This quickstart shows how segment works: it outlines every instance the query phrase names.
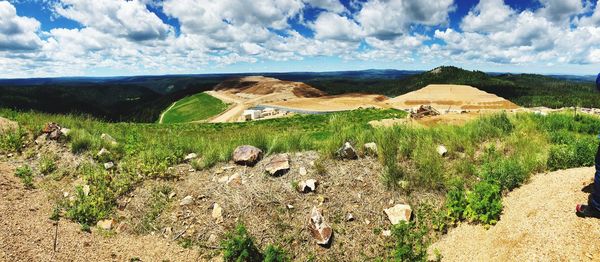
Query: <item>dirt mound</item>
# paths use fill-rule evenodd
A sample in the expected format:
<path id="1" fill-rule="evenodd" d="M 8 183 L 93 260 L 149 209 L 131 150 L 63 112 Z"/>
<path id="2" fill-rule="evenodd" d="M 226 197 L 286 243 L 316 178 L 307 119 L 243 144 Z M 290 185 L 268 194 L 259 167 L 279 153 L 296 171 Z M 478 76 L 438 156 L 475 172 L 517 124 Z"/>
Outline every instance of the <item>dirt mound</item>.
<path id="1" fill-rule="evenodd" d="M 594 168 L 578 168 L 534 176 L 530 182 L 508 194 L 503 200 L 505 206 L 501 219 L 498 224 L 486 230 L 483 226 L 464 224 L 453 230 L 430 248 L 431 253 L 437 248 L 443 256 L 443 260 L 452 261 L 600 261 L 600 220 L 578 218 L 575 214 L 575 204 L 586 202 L 594 172 Z"/>
<path id="2" fill-rule="evenodd" d="M 248 77 L 229 79 L 215 86 L 214 91 L 227 91 L 235 94 L 240 93 L 255 95 L 266 95 L 276 93 L 292 92 L 297 97 L 317 97 L 324 96 L 325 93 L 304 83 L 278 80 L 278 79 L 259 76 L 252 76 Z"/>
<path id="3" fill-rule="evenodd" d="M 519 108 L 517 105 L 501 97 L 480 90 L 471 86 L 457 85 L 430 85 L 423 88 L 389 100 L 388 103 L 394 107 L 399 108 L 411 108 L 423 105 L 430 105 L 439 109 L 460 109 L 469 110 L 492 109 L 514 109 Z"/>
<path id="4" fill-rule="evenodd" d="M 333 111 L 352 110 L 360 108 L 388 108 L 389 106 L 383 102 L 387 101 L 387 97 L 381 95 L 361 94 L 353 93 L 355 94 L 348 94 L 331 96 L 313 97 L 308 97 L 276 102 L 268 104 L 274 106 L 295 109 L 313 111 Z"/>
<path id="5" fill-rule="evenodd" d="M 0 117 L 0 134 L 18 129 L 19 125 L 15 122 L 5 118 Z"/>

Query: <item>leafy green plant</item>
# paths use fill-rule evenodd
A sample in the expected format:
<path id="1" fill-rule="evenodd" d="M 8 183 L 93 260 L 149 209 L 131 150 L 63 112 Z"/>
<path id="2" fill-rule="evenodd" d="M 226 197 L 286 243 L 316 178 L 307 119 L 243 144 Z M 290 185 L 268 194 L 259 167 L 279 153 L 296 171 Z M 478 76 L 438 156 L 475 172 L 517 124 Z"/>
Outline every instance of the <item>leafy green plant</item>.
<path id="1" fill-rule="evenodd" d="M 426 230 L 417 226 L 414 222 L 405 222 L 403 221 L 392 228 L 392 235 L 396 241 L 393 253 L 394 261 L 426 261 L 427 257 L 427 244 L 425 240 Z"/>
<path id="2" fill-rule="evenodd" d="M 21 179 L 22 182 L 26 188 L 33 188 L 33 172 L 31 168 L 27 165 L 25 165 L 17 168 L 15 172 L 15 176 Z"/>
<path id="3" fill-rule="evenodd" d="M 482 167 L 480 171 L 480 176 L 483 180 L 488 182 L 492 184 L 499 185 L 501 189 L 506 189 L 511 190 L 521 185 L 529 176 L 528 172 L 521 164 L 518 159 L 509 158 L 507 159 L 499 159 L 493 162 L 485 163 Z"/>
<path id="4" fill-rule="evenodd" d="M 221 243 L 221 247 L 223 250 L 223 257 L 225 261 L 233 261 L 237 262 L 248 261 L 261 261 L 263 257 L 262 256 L 259 249 L 255 245 L 245 226 L 243 224 L 239 223 L 233 231 L 226 233 L 225 238 Z"/>
<path id="5" fill-rule="evenodd" d="M 22 149 L 25 142 L 25 134 L 26 134 L 24 130 L 20 128 L 16 130 L 6 131 L 4 133 L 0 133 L 0 152 L 18 152 Z"/>
<path id="6" fill-rule="evenodd" d="M 503 208 L 502 204 L 500 186 L 486 182 L 480 182 L 474 186 L 473 190 L 467 193 L 467 200 L 468 204 L 465 209 L 464 214 L 465 218 L 472 222 L 481 222 L 485 224 L 493 224 L 497 223 Z"/>
<path id="7" fill-rule="evenodd" d="M 268 245 L 265 250 L 264 253 L 264 262 L 286 262 L 291 261 L 291 260 L 284 249 L 280 247 L 273 245 Z"/>
<path id="8" fill-rule="evenodd" d="M 44 154 L 41 158 L 40 157 L 38 169 L 39 167 L 39 172 L 43 175 L 48 175 L 56 170 L 57 166 L 56 165 L 57 156 L 51 153 L 50 153 L 48 154 Z"/>
<path id="9" fill-rule="evenodd" d="M 451 223 L 454 223 L 463 219 L 464 219 L 464 214 L 466 209 L 468 205 L 466 194 L 463 183 L 459 183 L 452 186 L 446 195 L 446 204 L 447 216 Z"/>

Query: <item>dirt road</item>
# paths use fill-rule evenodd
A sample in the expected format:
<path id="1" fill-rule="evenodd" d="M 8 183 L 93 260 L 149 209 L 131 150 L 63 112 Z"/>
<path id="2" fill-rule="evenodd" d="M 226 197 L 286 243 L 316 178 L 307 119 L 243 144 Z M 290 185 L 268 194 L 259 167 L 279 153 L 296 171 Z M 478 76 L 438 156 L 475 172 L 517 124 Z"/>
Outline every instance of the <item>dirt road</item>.
<path id="1" fill-rule="evenodd" d="M 505 206 L 501 219 L 498 224 L 487 230 L 482 226 L 464 224 L 452 230 L 439 241 L 432 246 L 429 250 L 440 249 L 444 261 L 600 261 L 600 219 L 585 219 L 575 216 L 575 204 L 587 202 L 587 192 L 593 180 L 594 168 L 578 168 L 537 175 L 527 184 L 515 190 L 502 200 Z"/>

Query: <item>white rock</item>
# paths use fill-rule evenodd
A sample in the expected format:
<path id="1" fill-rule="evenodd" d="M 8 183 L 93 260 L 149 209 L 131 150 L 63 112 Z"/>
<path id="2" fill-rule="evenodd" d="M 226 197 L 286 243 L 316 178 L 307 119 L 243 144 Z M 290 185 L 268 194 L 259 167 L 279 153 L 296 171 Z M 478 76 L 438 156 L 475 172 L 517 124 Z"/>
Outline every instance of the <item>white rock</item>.
<path id="1" fill-rule="evenodd" d="M 303 176 L 307 175 L 307 171 L 305 167 L 300 167 L 298 172 L 299 172 L 300 175 Z"/>
<path id="2" fill-rule="evenodd" d="M 402 221 L 406 221 L 407 222 L 410 220 L 412 212 L 410 205 L 398 204 L 390 208 L 384 209 L 384 211 L 388 217 L 392 224 L 396 225 Z"/>
<path id="3" fill-rule="evenodd" d="M 222 212 L 222 208 L 218 203 L 214 203 L 212 213 L 211 215 L 214 220 L 215 218 L 215 222 L 218 224 L 223 222 Z"/>
<path id="4" fill-rule="evenodd" d="M 104 163 L 104 168 L 107 170 L 112 169 L 114 167 L 114 163 L 112 162 L 106 162 L 108 163 Z"/>
<path id="5" fill-rule="evenodd" d="M 89 195 L 90 191 L 90 186 L 86 184 L 87 185 L 83 185 L 82 190 L 84 195 L 87 196 Z"/>
<path id="6" fill-rule="evenodd" d="M 350 213 L 348 213 L 346 217 L 346 221 L 354 221 L 354 216 Z"/>
<path id="7" fill-rule="evenodd" d="M 391 230 L 383 230 L 382 233 L 382 235 L 387 237 L 391 236 Z"/>
<path id="8" fill-rule="evenodd" d="M 195 153 L 191 153 L 187 155 L 186 155 L 184 159 L 184 161 L 189 161 L 193 159 L 197 158 L 197 154 Z"/>
<path id="9" fill-rule="evenodd" d="M 169 199 L 171 199 L 176 196 L 176 192 L 171 192 L 168 196 Z"/>
<path id="10" fill-rule="evenodd" d="M 290 204 L 288 204 L 287 207 L 289 209 L 294 209 L 294 206 Z"/>
<path id="11" fill-rule="evenodd" d="M 101 134 L 100 138 L 105 141 L 111 144 L 112 145 L 116 145 L 117 143 L 117 141 L 111 136 L 107 134 L 103 133 L 104 134 Z"/>
<path id="12" fill-rule="evenodd" d="M 180 206 L 183 206 L 193 204 L 194 200 L 192 196 L 189 195 L 185 197 L 180 201 Z"/>
<path id="13" fill-rule="evenodd" d="M 223 184 L 228 182 L 229 180 L 229 176 L 224 176 L 220 177 L 217 181 L 218 183 L 222 183 Z"/>
<path id="14" fill-rule="evenodd" d="M 102 229 L 106 230 L 110 230 L 113 228 L 116 223 L 117 222 L 113 219 L 105 219 L 107 220 L 102 220 L 97 222 L 97 226 Z"/>
<path id="15" fill-rule="evenodd" d="M 208 243 L 217 243 L 218 239 L 216 235 L 214 234 L 210 234 L 209 238 L 208 239 Z"/>
<path id="16" fill-rule="evenodd" d="M 99 157 L 110 154 L 110 151 L 105 148 L 103 148 L 97 153 L 97 157 Z"/>
<path id="17" fill-rule="evenodd" d="M 376 144 L 372 142 L 370 143 L 368 143 L 364 144 L 364 150 L 367 155 L 376 156 L 378 153 L 378 149 Z"/>
<path id="18" fill-rule="evenodd" d="M 306 193 L 310 192 L 314 192 L 316 190 L 317 180 L 313 179 L 309 179 L 300 183 L 299 188 L 300 192 Z"/>
<path id="19" fill-rule="evenodd" d="M 63 192 L 63 197 L 65 198 L 69 197 L 69 192 L 65 192 L 67 191 Z"/>
<path id="20" fill-rule="evenodd" d="M 63 135 L 68 136 L 71 131 L 70 129 L 66 128 L 61 128 L 60 131 Z"/>
<path id="21" fill-rule="evenodd" d="M 444 145 L 440 145 L 437 147 L 437 151 L 439 155 L 443 157 L 447 155 L 448 151 Z"/>

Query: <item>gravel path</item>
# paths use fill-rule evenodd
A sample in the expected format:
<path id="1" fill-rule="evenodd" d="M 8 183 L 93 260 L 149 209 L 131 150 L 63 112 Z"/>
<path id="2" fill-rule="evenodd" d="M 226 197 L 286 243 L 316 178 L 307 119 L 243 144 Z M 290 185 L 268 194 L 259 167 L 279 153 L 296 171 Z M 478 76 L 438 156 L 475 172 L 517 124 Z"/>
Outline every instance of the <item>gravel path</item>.
<path id="1" fill-rule="evenodd" d="M 441 252 L 444 261 L 600 261 L 600 219 L 583 219 L 576 216 L 574 211 L 576 203 L 586 203 L 588 194 L 582 190 L 593 182 L 594 168 L 578 168 L 537 175 L 533 177 L 529 183 L 510 193 L 502 200 L 505 206 L 503 214 L 498 224 L 487 230 L 482 226 L 464 224 L 452 230 L 430 248 L 430 252 L 437 248 Z"/>

